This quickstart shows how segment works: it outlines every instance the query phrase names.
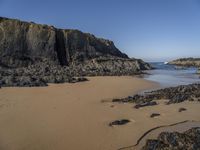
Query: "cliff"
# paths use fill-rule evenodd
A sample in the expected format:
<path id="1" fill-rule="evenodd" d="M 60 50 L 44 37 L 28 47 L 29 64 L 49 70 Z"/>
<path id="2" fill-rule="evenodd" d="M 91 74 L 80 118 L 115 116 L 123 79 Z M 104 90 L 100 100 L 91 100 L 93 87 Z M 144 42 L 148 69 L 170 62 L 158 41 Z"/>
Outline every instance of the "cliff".
<path id="1" fill-rule="evenodd" d="M 44 86 L 48 83 L 55 83 L 72 82 L 85 81 L 86 79 L 79 77 L 86 76 L 109 75 L 131 75 L 141 73 L 142 70 L 151 69 L 150 65 L 138 59 L 130 59 L 128 56 L 117 49 L 112 41 L 98 38 L 91 34 L 82 32 L 77 30 L 62 29 L 58 29 L 52 26 L 38 24 L 31 22 L 26 22 L 14 19 L 11 19 L 0 17 L 0 86 Z"/>
<path id="2" fill-rule="evenodd" d="M 18 67 L 27 66 L 37 61 L 43 61 L 44 58 L 64 66 L 72 64 L 74 62 L 87 60 L 91 58 L 96 58 L 96 57 L 109 55 L 118 57 L 123 58 L 129 58 L 126 54 L 121 53 L 115 46 L 113 42 L 108 40 L 97 38 L 94 35 L 76 30 L 72 30 L 56 29 L 55 27 L 46 25 L 41 25 L 33 23 L 23 22 L 18 20 L 5 18 L 0 17 L 0 33 L 1 37 L 0 46 L 0 52 L 1 64 L 11 67 Z"/>

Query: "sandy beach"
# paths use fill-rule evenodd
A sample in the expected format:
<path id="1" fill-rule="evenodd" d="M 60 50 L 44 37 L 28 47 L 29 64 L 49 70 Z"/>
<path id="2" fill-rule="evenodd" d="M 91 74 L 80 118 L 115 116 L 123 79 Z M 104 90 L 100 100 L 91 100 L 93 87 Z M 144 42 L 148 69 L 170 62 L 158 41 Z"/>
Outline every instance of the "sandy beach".
<path id="1" fill-rule="evenodd" d="M 134 145 L 139 138 L 148 130 L 157 126 L 170 124 L 186 120 L 199 120 L 200 104 L 196 102 L 186 102 L 178 104 L 166 105 L 161 100 L 159 105 L 155 106 L 138 109 L 133 108 L 134 104 L 118 104 L 109 102 L 112 98 L 125 97 L 136 93 L 143 90 L 154 88 L 160 86 L 157 84 L 140 78 L 132 77 L 91 77 L 88 82 L 84 82 L 72 84 L 67 83 L 63 84 L 51 84 L 47 87 L 21 88 L 0 88 L 0 149 L 5 150 L 67 150 L 79 150 L 77 149 L 87 150 L 91 149 L 96 150 L 114 150 L 131 145 Z M 118 119 L 128 119 L 132 121 L 124 126 L 118 126 L 112 127 L 108 126 L 109 123 Z M 154 118 L 150 118 L 151 113 L 160 113 L 161 116 Z M 188 110 L 183 112 L 178 112 L 179 107 L 184 107 Z"/>

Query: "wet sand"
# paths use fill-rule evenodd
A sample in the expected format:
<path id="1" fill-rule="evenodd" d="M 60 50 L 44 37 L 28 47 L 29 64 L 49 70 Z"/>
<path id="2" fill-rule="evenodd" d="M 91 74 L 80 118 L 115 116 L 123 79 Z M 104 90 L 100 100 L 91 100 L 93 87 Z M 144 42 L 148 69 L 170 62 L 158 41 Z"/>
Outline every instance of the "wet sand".
<path id="1" fill-rule="evenodd" d="M 140 78 L 132 77 L 92 77 L 86 82 L 71 84 L 52 84 L 47 87 L 25 88 L 0 88 L 0 149 L 5 150 L 67 150 L 65 149 L 75 150 L 79 149 L 86 150 L 90 149 L 97 150 L 115 150 L 125 146 L 133 145 L 147 130 L 160 125 L 170 124 L 186 120 L 198 120 L 200 112 L 200 103 L 185 102 L 180 104 L 165 105 L 162 100 L 158 106 L 146 107 L 138 110 L 133 108 L 134 104 L 114 104 L 110 102 L 103 102 L 114 98 L 127 96 L 146 89 L 158 87 L 157 84 Z M 108 127 L 108 123 L 117 119 L 130 119 L 131 122 L 123 126 Z M 160 113 L 161 116 L 154 118 L 150 118 L 151 113 Z M 188 109 L 187 111 L 179 113 L 178 110 L 180 107 L 184 107 Z"/>

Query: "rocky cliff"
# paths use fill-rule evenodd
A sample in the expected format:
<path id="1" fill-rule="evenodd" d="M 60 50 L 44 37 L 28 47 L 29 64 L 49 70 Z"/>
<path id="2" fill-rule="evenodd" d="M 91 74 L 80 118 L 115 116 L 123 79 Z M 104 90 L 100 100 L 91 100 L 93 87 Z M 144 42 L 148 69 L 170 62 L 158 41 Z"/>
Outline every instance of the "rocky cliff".
<path id="1" fill-rule="evenodd" d="M 69 30 L 57 29 L 53 26 L 41 25 L 33 23 L 24 22 L 17 20 L 4 18 L 0 17 L 0 33 L 1 37 L 0 42 L 0 52 L 1 64 L 11 67 L 18 67 L 27 66 L 37 61 L 42 61 L 44 58 L 60 64 L 61 65 L 69 65 L 77 61 L 82 61 L 87 60 L 91 58 L 96 58 L 96 57 L 109 55 L 118 57 L 123 58 L 128 58 L 128 56 L 122 53 L 117 49 L 112 41 L 97 38 L 93 35 L 88 33 L 83 33 L 77 30 Z"/>
<path id="2" fill-rule="evenodd" d="M 128 75 L 137 74 L 144 70 L 151 68 L 149 64 L 137 59 L 130 59 L 128 56 L 117 49 L 112 41 L 98 38 L 91 34 L 82 32 L 77 30 L 59 29 L 52 26 L 36 24 L 32 22 L 24 22 L 19 20 L 0 17 L 0 85 L 5 86 L 36 86 L 45 85 L 50 82 L 52 83 L 73 82 L 83 80 L 83 78 L 79 79 L 73 77 L 101 75 Z"/>

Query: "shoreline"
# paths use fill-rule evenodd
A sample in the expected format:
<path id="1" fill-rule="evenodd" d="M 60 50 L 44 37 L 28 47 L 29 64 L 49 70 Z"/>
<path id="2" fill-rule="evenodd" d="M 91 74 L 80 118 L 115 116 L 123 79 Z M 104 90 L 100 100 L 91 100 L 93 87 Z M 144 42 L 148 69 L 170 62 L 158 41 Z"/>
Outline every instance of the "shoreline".
<path id="1" fill-rule="evenodd" d="M 159 85 L 141 78 L 128 76 L 111 76 L 113 77 L 106 76 L 102 77 L 89 77 L 89 81 L 70 84 L 69 83 L 59 84 L 51 84 L 46 87 L 36 87 L 26 88 L 22 87 L 4 88 L 0 89 L 0 141 L 2 149 L 7 150 L 19 150 L 23 149 L 36 150 L 44 149 L 42 150 L 60 149 L 58 150 L 73 149 L 71 150 L 79 149 L 88 150 L 86 149 L 105 150 L 115 150 L 127 146 L 132 145 L 147 131 L 157 126 L 171 124 L 185 120 L 197 120 L 199 117 L 199 103 L 185 102 L 179 104 L 165 105 L 163 101 L 158 101 L 160 105 L 138 109 L 134 109 L 134 104 L 121 104 L 109 102 L 107 103 L 102 103 L 102 100 L 122 97 L 127 97 L 128 95 L 132 95 L 147 89 L 158 87 Z M 129 119 L 131 123 L 121 126 L 110 127 L 108 123 L 119 119 Z M 161 116 L 154 118 L 150 118 L 151 113 L 160 113 Z M 181 107 L 186 107 L 187 111 L 179 113 L 178 110 Z"/>

